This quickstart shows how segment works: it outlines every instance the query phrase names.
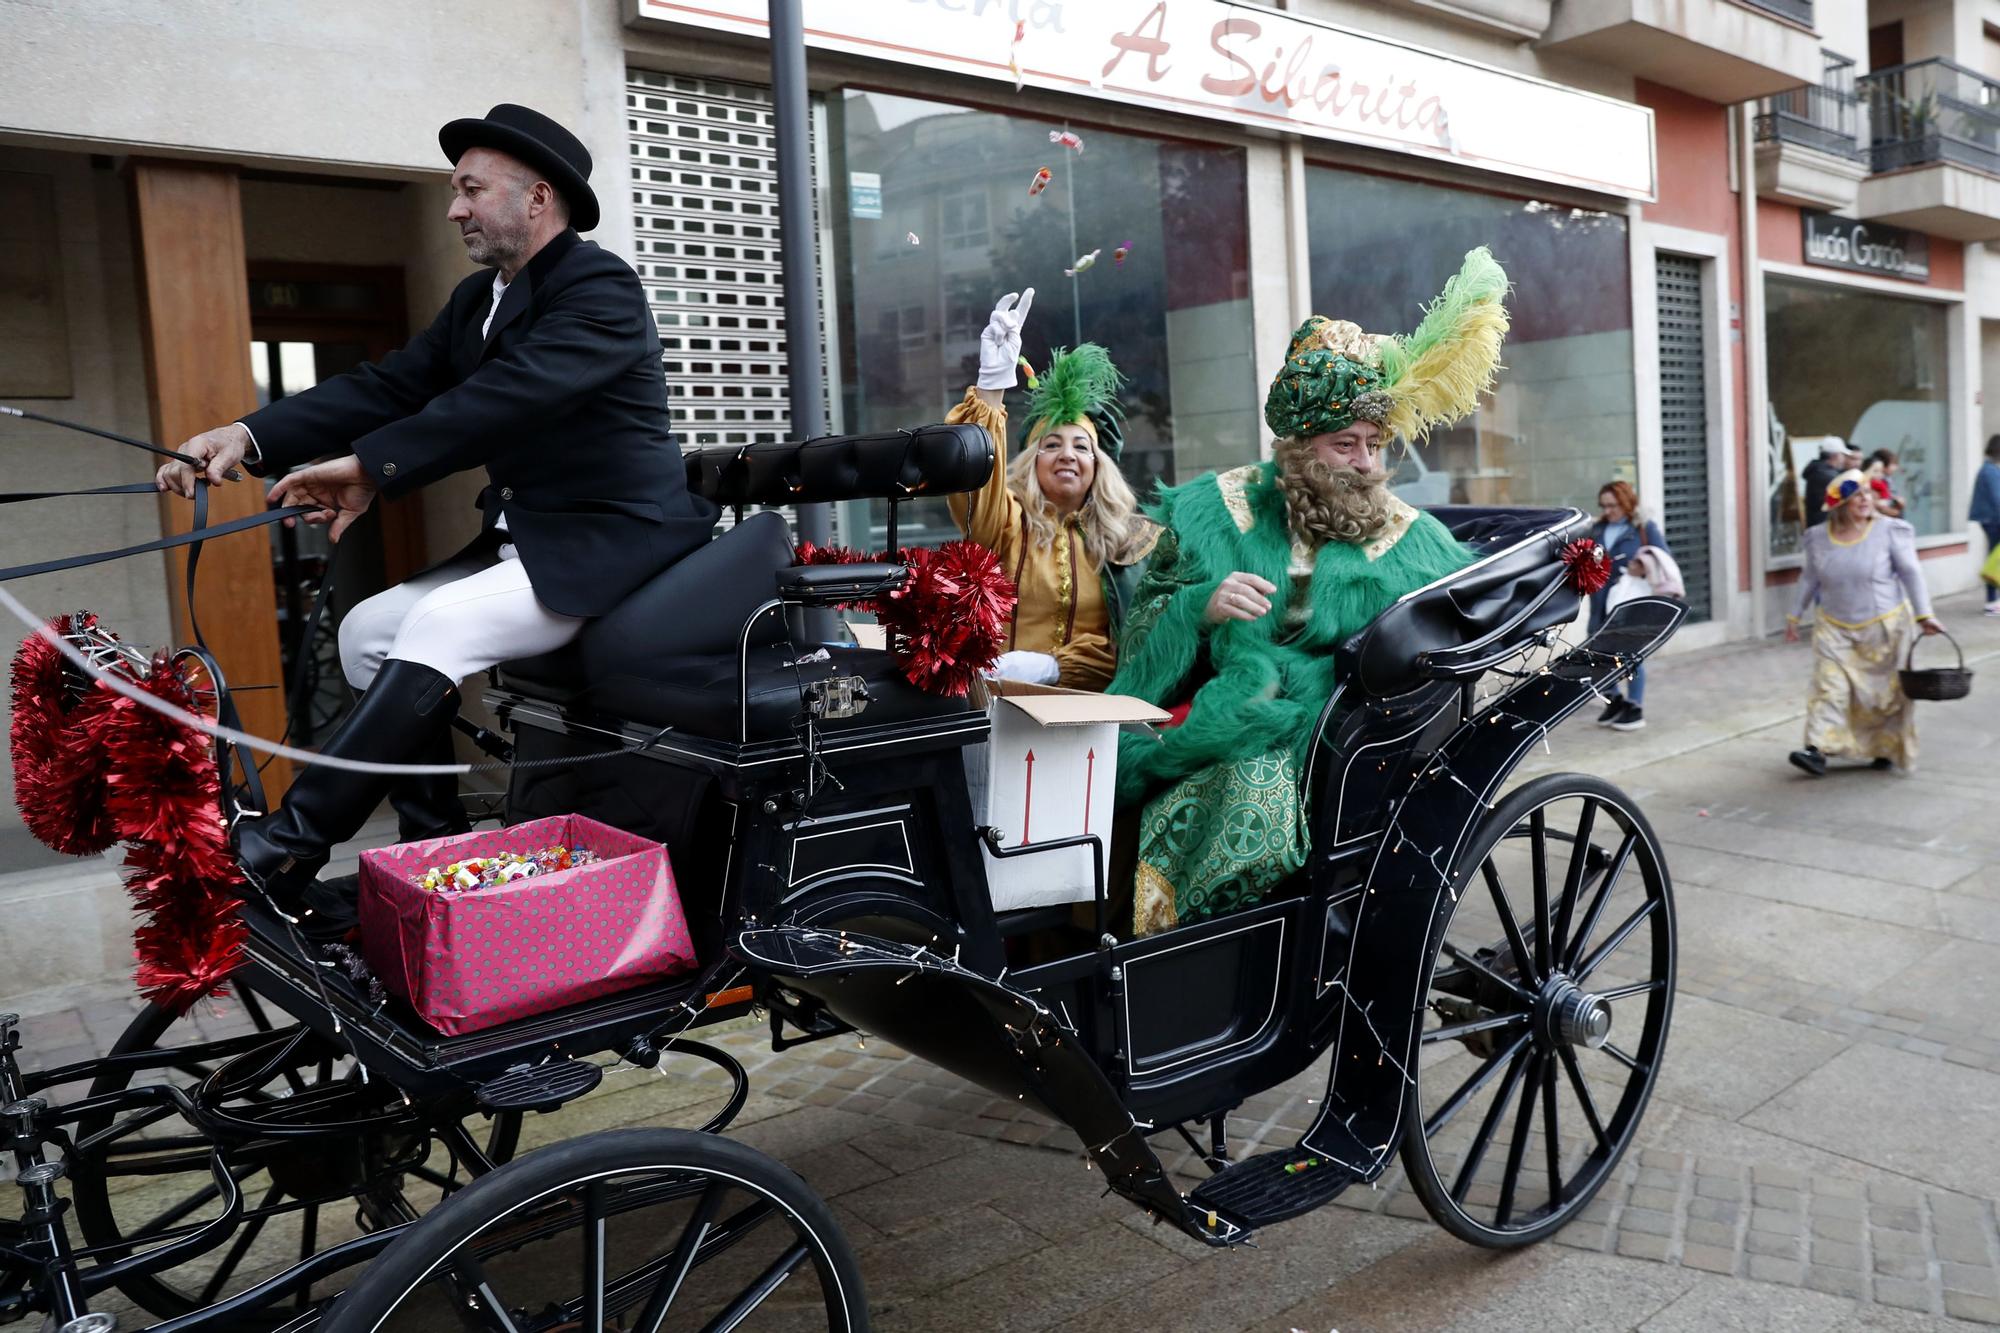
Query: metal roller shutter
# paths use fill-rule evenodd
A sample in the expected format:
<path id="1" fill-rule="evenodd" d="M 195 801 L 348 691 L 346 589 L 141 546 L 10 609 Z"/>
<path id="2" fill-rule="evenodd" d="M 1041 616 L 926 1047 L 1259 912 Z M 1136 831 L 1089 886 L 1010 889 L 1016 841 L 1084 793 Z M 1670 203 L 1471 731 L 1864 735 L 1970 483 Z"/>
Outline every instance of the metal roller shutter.
<path id="1" fill-rule="evenodd" d="M 1707 434 L 1708 398 L 1705 381 L 1704 302 L 1701 259 L 1658 252 L 1656 264 L 1663 483 L 1660 511 L 1665 536 L 1684 577 L 1691 620 L 1707 620 L 1711 614 L 1709 446 Z"/>
<path id="2" fill-rule="evenodd" d="M 662 337 L 664 366 L 677 432 L 690 444 L 747 444 L 785 439 L 790 433 L 786 328 L 778 219 L 775 151 L 769 90 L 763 87 L 629 68 L 626 95 L 637 267 Z M 813 337 L 814 350 L 825 354 L 822 338 Z"/>

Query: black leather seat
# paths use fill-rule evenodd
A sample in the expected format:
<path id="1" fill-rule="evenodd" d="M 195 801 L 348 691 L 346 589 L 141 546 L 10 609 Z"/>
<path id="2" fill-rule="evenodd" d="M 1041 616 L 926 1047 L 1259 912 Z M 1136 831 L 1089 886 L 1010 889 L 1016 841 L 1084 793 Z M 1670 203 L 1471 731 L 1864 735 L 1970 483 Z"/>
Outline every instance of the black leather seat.
<path id="1" fill-rule="evenodd" d="M 773 512 L 755 514 L 666 570 L 556 653 L 501 664 L 493 674 L 499 686 L 655 728 L 665 727 L 716 740 L 738 741 L 742 723 L 738 647 L 743 626 L 755 610 L 776 595 L 778 575 L 794 558 L 783 519 Z M 835 676 L 860 676 L 871 703 L 855 718 L 823 723 L 828 730 L 963 713 L 967 702 L 930 695 L 909 684 L 888 652 L 835 647 L 821 661 L 791 642 L 784 616 L 768 612 L 751 628 L 747 740 L 788 739 L 802 718 L 807 689 L 813 682 Z"/>

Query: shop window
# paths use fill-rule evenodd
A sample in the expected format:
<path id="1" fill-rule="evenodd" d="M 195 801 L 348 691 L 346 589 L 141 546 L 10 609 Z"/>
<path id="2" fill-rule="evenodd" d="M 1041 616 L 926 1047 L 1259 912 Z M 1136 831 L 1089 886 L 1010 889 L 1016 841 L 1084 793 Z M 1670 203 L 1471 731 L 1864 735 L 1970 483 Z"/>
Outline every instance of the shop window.
<path id="1" fill-rule="evenodd" d="M 1769 499 L 1771 554 L 1784 555 L 1799 551 L 1804 501 L 1802 476 L 1824 437 L 1837 435 L 1863 456 L 1883 448 L 1897 454 L 1898 466 L 1890 485 L 1904 503 L 1903 517 L 1922 535 L 1951 531 L 1948 318 L 1945 305 L 1819 282 L 1773 277 L 1766 280 L 1766 329 L 1771 493 Z"/>
<path id="2" fill-rule="evenodd" d="M 831 193 L 842 359 L 839 377 L 848 430 L 873 431 L 939 421 L 977 375 L 979 333 L 997 296 L 1032 286 L 1037 296 L 1025 330 L 1024 351 L 1034 365 L 1046 365 L 1051 350 L 1091 339 L 1105 345 L 1128 378 L 1125 474 L 1139 492 L 1260 457 L 1261 401 L 1251 341 L 1245 155 L 1240 149 L 1176 141 L 877 93 L 851 91 L 829 102 Z M 906 505 L 900 521 L 904 540 L 934 541 L 955 534 L 941 501 Z M 1074 128 L 1086 144 L 1081 155 L 1050 142 L 1050 134 Z M 1030 198 L 1029 185 L 1043 166 L 1054 174 L 1046 190 Z M 1064 272 L 1094 250 L 1095 264 L 1070 278 Z M 878 177 L 863 192 L 849 189 L 856 175 Z M 878 539 L 885 517 L 878 505 L 873 521 Z"/>
<path id="3" fill-rule="evenodd" d="M 1320 315 L 1353 321 L 1372 333 L 1408 333 L 1471 247 L 1487 245 L 1514 284 L 1506 302 L 1512 320 L 1495 389 L 1472 417 L 1438 433 L 1394 475 L 1398 491 L 1414 504 L 1459 503 L 1595 507 L 1594 497 L 1604 482 L 1636 478 L 1636 422 L 1627 224 L 1622 216 L 1594 210 L 1313 165 L 1307 173 L 1313 308 Z M 1658 517 L 1657 497 L 1641 497 Z"/>

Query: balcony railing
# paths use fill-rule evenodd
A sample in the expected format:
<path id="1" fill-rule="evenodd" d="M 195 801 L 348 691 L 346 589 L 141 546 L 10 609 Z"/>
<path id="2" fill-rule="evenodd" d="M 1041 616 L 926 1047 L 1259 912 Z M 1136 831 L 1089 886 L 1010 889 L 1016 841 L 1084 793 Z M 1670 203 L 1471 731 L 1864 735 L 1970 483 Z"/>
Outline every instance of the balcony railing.
<path id="1" fill-rule="evenodd" d="M 1790 20 L 1808 28 L 1813 27 L 1813 0 L 1740 0 L 1748 7 L 1765 11 Z"/>
<path id="2" fill-rule="evenodd" d="M 1795 144 L 1829 154 L 1851 158 L 1863 157 L 1859 144 L 1860 115 L 1857 95 L 1835 86 L 1805 86 L 1762 99 L 1754 123 L 1754 136 L 1759 142 L 1774 141 Z"/>
<path id="3" fill-rule="evenodd" d="M 1859 78 L 1856 84 L 1868 110 L 1871 139 L 1869 154 L 1872 171 L 1880 172 L 1937 162 L 1949 162 L 2000 175 L 2000 84 L 1942 58 L 1891 67 Z"/>

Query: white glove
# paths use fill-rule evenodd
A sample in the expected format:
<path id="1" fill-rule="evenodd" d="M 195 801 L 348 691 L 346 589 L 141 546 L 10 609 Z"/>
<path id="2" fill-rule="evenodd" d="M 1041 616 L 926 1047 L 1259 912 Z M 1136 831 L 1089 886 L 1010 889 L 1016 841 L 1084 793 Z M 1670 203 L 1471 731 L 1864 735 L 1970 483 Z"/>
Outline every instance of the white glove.
<path id="1" fill-rule="evenodd" d="M 1030 287 L 1018 294 L 1009 292 L 998 301 L 980 338 L 980 362 L 976 387 L 982 390 L 1002 390 L 1013 387 L 1017 382 L 1017 363 L 1021 352 L 1022 328 L 1034 298 L 1034 289 Z"/>
<path id="2" fill-rule="evenodd" d="M 1048 654 L 1026 651 L 1010 651 L 1000 655 L 986 673 L 990 677 L 1043 685 L 1056 685 L 1060 678 L 1060 664 L 1056 658 Z"/>

